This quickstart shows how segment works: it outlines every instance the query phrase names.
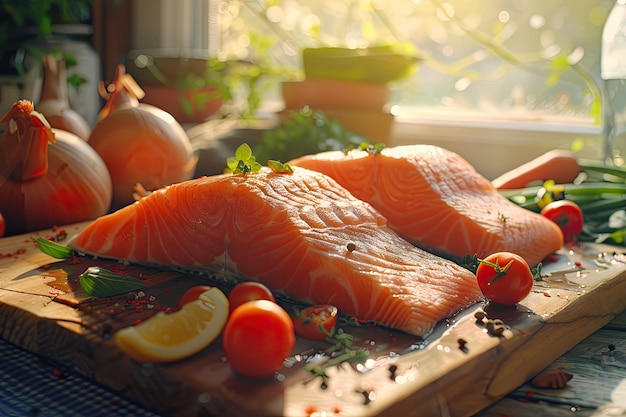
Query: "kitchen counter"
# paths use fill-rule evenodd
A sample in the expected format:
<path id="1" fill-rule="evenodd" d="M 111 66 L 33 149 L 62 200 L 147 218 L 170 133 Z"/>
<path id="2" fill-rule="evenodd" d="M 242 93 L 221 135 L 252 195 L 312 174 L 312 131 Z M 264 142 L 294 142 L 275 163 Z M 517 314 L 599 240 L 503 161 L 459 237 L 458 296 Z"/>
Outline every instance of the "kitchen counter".
<path id="1" fill-rule="evenodd" d="M 113 408 L 110 414 L 104 408 L 121 403 L 174 416 L 224 415 L 241 416 L 258 409 L 258 415 L 286 414 L 292 416 L 325 415 L 359 416 L 416 415 L 469 416 L 480 412 L 481 417 L 501 416 L 507 407 L 506 416 L 522 416 L 532 405 L 548 410 L 579 406 L 588 411 L 613 404 L 612 392 L 619 388 L 624 376 L 623 353 L 626 349 L 626 318 L 619 314 L 626 310 L 626 265 L 615 247 L 584 246 L 559 252 L 548 281 L 536 283 L 534 291 L 514 309 L 482 305 L 490 318 L 502 318 L 507 328 L 501 336 L 489 334 L 473 315 L 479 304 L 446 321 L 423 340 L 402 333 L 369 326 L 347 327 L 358 345 L 369 346 L 372 360 L 367 367 L 329 368 L 329 379 L 316 381 L 297 363 L 284 369 L 281 381 L 249 381 L 234 374 L 224 359 L 218 342 L 197 355 L 171 364 L 142 364 L 130 360 L 111 341 L 112 332 L 154 314 L 139 301 L 147 298 L 162 307 L 173 306 L 188 286 L 203 282 L 200 277 L 87 258 L 55 260 L 36 249 L 31 237 L 49 235 L 49 231 L 0 239 L 0 327 L 1 349 L 7 349 L 8 342 L 36 355 L 37 360 L 14 361 L 0 369 L 7 374 L 5 388 L 13 396 L 24 395 L 18 405 L 34 410 L 54 409 L 68 405 L 55 399 L 55 389 L 66 391 L 69 376 L 79 385 L 95 383 L 117 399 L 103 401 L 102 415 L 122 415 Z M 87 297 L 78 285 L 78 276 L 86 267 L 95 266 L 123 269 L 125 274 L 141 276 L 146 288 L 135 298 L 123 296 L 104 299 Z M 543 370 L 554 366 L 567 367 L 575 376 L 564 389 L 539 392 L 523 384 Z M 58 383 L 44 388 L 30 376 L 39 373 L 56 376 Z M 314 343 L 300 338 L 293 355 L 321 348 Z M 606 254 L 604 267 L 596 267 L 598 253 Z M 76 233 L 84 224 L 66 226 L 68 234 Z M 376 400 L 363 401 L 365 393 L 375 392 Z M 85 407 L 94 398 L 84 395 Z M 460 338 L 467 343 L 460 349 Z M 206 397 L 207 404 L 197 401 Z"/>
<path id="2" fill-rule="evenodd" d="M 196 404 L 185 410 L 195 417 L 198 411 L 221 416 L 225 406 L 230 415 L 240 415 L 257 407 L 259 413 L 315 416 L 410 415 L 508 417 L 573 413 L 597 416 L 614 409 L 625 411 L 619 392 L 626 384 L 626 298 L 626 261 L 605 269 L 594 267 L 595 252 L 561 251 L 558 275 L 563 280 L 536 284 L 534 292 L 514 310 L 491 309 L 488 314 L 504 319 L 508 329 L 502 337 L 488 334 L 473 318 L 472 308 L 442 324 L 422 342 L 382 329 L 355 329 L 356 341 L 376 347 L 371 370 L 342 369 L 332 374 L 330 391 L 308 383 L 307 373 L 297 367 L 285 370 L 284 381 L 258 385 L 234 377 L 217 345 L 190 360 L 163 366 L 133 363 L 116 348 L 110 339 L 111 331 L 148 316 L 149 311 L 135 312 L 131 303 L 123 303 L 123 309 L 110 316 L 120 306 L 88 298 L 76 284 L 79 267 L 66 261 L 49 273 L 51 259 L 34 249 L 29 236 L 0 239 L 0 353 L 11 358 L 11 367 L 0 367 L 0 380 L 5 380 L 2 394 L 21 401 L 1 401 L 0 415 L 83 415 L 95 402 L 102 405 L 94 415 L 123 416 L 126 410 L 134 410 L 127 415 L 157 416 L 148 407 L 161 414 L 182 415 L 171 411 L 169 394 L 179 407 L 204 397 L 211 407 L 196 410 Z M 241 142 L 256 143 L 266 126 L 243 126 L 236 122 L 224 121 L 189 128 L 190 138 L 201 159 L 196 176 L 220 173 L 225 160 Z M 172 306 L 178 294 L 198 279 L 125 266 L 146 276 L 147 295 Z M 563 389 L 538 390 L 527 382 L 537 373 L 550 368 L 565 368 L 575 376 Z M 337 396 L 339 386 L 376 386 L 377 400 L 362 402 L 366 387 Z M 391 364 L 397 364 L 399 378 L 388 376 Z M 101 321 L 102 313 L 114 319 L 112 328 Z M 68 283 L 55 287 L 61 269 Z M 296 352 L 308 351 L 307 343 L 296 346 Z M 466 339 L 468 348 L 459 348 L 459 338 Z M 193 388 L 202 393 L 198 398 L 186 390 Z M 602 247 L 608 254 L 622 249 Z M 82 225 L 73 225 L 68 231 L 75 233 Z M 66 401 L 58 400 L 72 387 Z M 576 266 L 578 258 L 584 260 L 585 267 Z M 90 394 L 74 396 L 76 391 Z"/>
<path id="3" fill-rule="evenodd" d="M 551 364 L 548 368 L 565 368 L 575 375 L 564 389 L 538 390 L 527 383 L 479 413 L 474 417 L 561 417 L 571 417 L 574 410 L 576 416 L 590 417 L 619 416 L 626 414 L 626 314 L 622 314 L 610 323 L 588 337 Z M 118 417 L 159 417 L 159 415 L 96 383 L 75 371 L 65 368 L 0 339 L 0 354 L 4 364 L 0 369 L 0 415 L 4 417 L 48 416 L 52 417 L 71 416 Z M 447 417 L 445 404 L 442 404 L 440 417 Z M 616 345 L 612 355 L 609 350 L 609 344 Z"/>

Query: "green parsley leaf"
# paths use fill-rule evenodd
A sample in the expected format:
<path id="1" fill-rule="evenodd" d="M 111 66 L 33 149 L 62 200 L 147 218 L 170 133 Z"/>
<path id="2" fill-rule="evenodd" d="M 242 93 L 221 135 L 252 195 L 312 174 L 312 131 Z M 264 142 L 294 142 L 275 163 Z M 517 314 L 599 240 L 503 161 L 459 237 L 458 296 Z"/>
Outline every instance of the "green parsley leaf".
<path id="1" fill-rule="evenodd" d="M 126 293 L 143 288 L 144 286 L 143 282 L 136 278 L 128 275 L 118 274 L 103 268 L 97 267 L 89 267 L 79 278 L 79 283 L 86 294 L 96 297 L 109 297 Z"/>

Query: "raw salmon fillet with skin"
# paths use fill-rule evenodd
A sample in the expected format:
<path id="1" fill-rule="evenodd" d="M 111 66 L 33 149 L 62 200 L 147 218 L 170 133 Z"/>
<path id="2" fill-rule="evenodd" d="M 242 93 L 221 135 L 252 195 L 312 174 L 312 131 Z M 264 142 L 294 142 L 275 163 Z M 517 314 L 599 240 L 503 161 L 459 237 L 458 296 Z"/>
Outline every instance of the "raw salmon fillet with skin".
<path id="1" fill-rule="evenodd" d="M 563 246 L 563 235 L 556 224 L 538 214 L 517 206 L 501 195 L 491 182 L 481 175 L 465 160 L 456 153 L 432 145 L 411 145 L 386 148 L 379 154 L 370 154 L 364 151 L 354 150 L 346 154 L 340 151 L 309 155 L 290 161 L 289 165 L 303 167 L 321 172 L 333 178 L 358 198 L 368 202 L 388 219 L 388 225 L 401 236 L 416 245 L 441 256 L 462 258 L 466 255 L 484 257 L 496 252 L 505 251 L 516 253 L 521 256 L 531 265 L 535 265 Z"/>
<path id="2" fill-rule="evenodd" d="M 483 299 L 473 274 L 452 262 L 421 250 L 400 237 L 386 225 L 386 219 L 368 204 L 354 197 L 328 176 L 302 168 L 295 168 L 293 174 L 274 173 L 264 168 L 262 172 L 243 175 L 222 175 L 200 178 L 165 187 L 118 211 L 96 219 L 71 240 L 67 245 L 82 253 L 141 264 L 199 270 L 215 264 L 242 274 L 290 297 L 307 302 L 333 304 L 342 312 L 360 320 L 371 321 L 420 336 L 428 334 L 438 322 Z"/>

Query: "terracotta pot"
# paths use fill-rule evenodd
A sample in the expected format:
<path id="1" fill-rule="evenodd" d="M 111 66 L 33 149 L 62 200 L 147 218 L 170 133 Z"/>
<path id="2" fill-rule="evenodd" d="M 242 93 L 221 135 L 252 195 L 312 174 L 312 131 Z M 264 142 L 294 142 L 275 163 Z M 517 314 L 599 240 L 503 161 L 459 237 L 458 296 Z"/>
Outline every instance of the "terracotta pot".
<path id="1" fill-rule="evenodd" d="M 145 92 L 145 96 L 141 102 L 155 106 L 170 113 L 179 123 L 198 123 L 204 121 L 219 111 L 221 107 L 222 103 L 216 88 L 207 87 L 190 90 L 179 90 L 175 88 L 166 86 L 161 86 L 143 85 L 142 88 Z"/>
<path id="2" fill-rule="evenodd" d="M 299 109 L 306 106 L 316 109 L 345 109 L 362 110 L 381 111 L 389 100 L 390 92 L 387 84 L 330 79 L 316 79 L 312 78 L 301 81 L 287 81 L 282 83 L 282 95 L 287 109 Z"/>

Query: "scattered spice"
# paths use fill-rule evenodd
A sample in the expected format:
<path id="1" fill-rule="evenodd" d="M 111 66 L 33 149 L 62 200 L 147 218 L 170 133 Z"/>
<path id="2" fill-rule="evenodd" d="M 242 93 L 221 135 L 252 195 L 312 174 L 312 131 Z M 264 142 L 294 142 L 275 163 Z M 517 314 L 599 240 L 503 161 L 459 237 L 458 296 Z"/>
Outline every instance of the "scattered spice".
<path id="1" fill-rule="evenodd" d="M 397 365 L 393 364 L 391 364 L 388 369 L 390 374 L 390 379 L 394 381 L 395 381 L 396 377 L 397 377 L 396 373 L 398 368 Z"/>
<path id="2" fill-rule="evenodd" d="M 461 338 L 460 337 L 457 341 L 459 349 L 465 353 L 468 351 L 467 346 L 467 342 L 465 339 Z"/>
<path id="3" fill-rule="evenodd" d="M 480 309 L 479 309 L 474 313 L 474 317 L 475 317 L 477 323 L 482 324 L 483 324 L 483 320 L 487 317 L 487 315 L 484 310 Z"/>
<path id="4" fill-rule="evenodd" d="M 496 336 L 502 336 L 506 327 L 503 321 L 499 319 L 495 319 L 491 320 L 488 320 L 485 325 L 486 328 L 489 334 Z"/>
<path id="5" fill-rule="evenodd" d="M 364 405 L 368 405 L 368 404 L 376 399 L 376 393 L 370 388 L 366 386 L 359 390 L 357 388 L 356 392 L 362 394 L 364 399 Z"/>
<path id="6" fill-rule="evenodd" d="M 68 375 L 62 371 L 57 368 L 53 368 L 52 372 L 53 376 L 54 376 L 60 379 L 64 379 L 68 377 Z"/>
<path id="7" fill-rule="evenodd" d="M 113 328 L 113 321 L 109 319 L 104 321 L 101 325 L 101 334 L 103 338 L 107 338 L 108 337 L 112 334 Z"/>
<path id="8" fill-rule="evenodd" d="M 318 408 L 314 405 L 308 405 L 306 406 L 305 407 L 305 412 L 306 416 L 311 416 L 317 413 L 318 412 Z"/>
<path id="9" fill-rule="evenodd" d="M 356 251 L 356 244 L 353 242 L 348 242 L 346 246 L 346 248 L 351 254 L 355 249 Z"/>

